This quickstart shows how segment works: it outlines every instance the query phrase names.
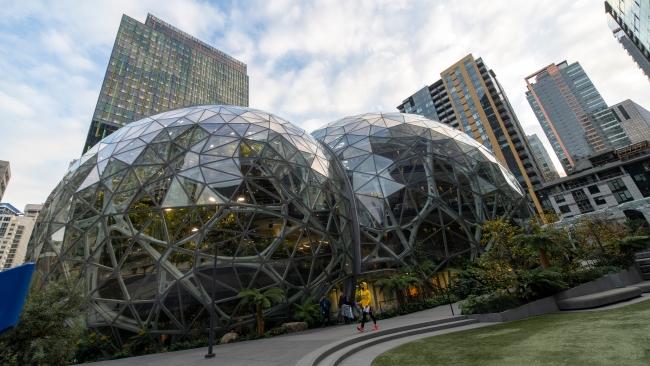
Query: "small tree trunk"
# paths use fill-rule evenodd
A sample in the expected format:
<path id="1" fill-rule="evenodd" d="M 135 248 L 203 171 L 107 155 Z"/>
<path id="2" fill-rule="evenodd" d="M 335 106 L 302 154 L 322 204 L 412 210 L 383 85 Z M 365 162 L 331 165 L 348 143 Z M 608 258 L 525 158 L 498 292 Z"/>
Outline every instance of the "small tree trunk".
<path id="1" fill-rule="evenodd" d="M 259 336 L 263 336 L 264 334 L 264 321 L 263 317 L 262 308 L 260 304 L 256 305 L 256 318 L 258 334 Z"/>
<path id="2" fill-rule="evenodd" d="M 542 267 L 545 269 L 550 267 L 550 261 L 549 261 L 547 253 L 545 249 L 540 248 L 539 250 L 540 260 Z"/>

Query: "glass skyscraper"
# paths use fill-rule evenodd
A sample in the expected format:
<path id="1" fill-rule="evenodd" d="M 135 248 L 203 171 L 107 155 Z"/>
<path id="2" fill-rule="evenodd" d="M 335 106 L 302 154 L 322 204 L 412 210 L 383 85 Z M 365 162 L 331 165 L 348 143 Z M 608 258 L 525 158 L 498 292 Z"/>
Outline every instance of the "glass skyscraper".
<path id="1" fill-rule="evenodd" d="M 209 45 L 149 14 L 144 24 L 130 17 L 123 15 L 94 113 L 84 148 L 84 152 L 123 125 L 147 116 L 180 107 L 205 104 L 221 104 L 249 106 L 247 66 L 243 63 Z"/>
<path id="2" fill-rule="evenodd" d="M 640 105 L 629 99 L 628 99 L 610 107 L 626 132 L 629 138 L 631 143 L 637 143 L 645 141 L 650 141 L 650 111 L 649 111 Z"/>
<path id="3" fill-rule="evenodd" d="M 503 164 L 507 166 L 528 194 L 537 211 L 541 213 L 541 206 L 535 194 L 534 187 L 541 183 L 541 176 L 531 153 L 525 135 L 510 103 L 494 72 L 487 67 L 481 58 L 476 59 L 470 54 L 455 63 L 441 73 L 441 79 L 408 97 L 397 107 L 401 112 L 418 114 L 437 119 L 441 122 L 461 130 L 487 147 Z"/>
<path id="4" fill-rule="evenodd" d="M 546 149 L 537 135 L 534 134 L 527 136 L 531 150 L 533 156 L 536 161 L 544 182 L 549 182 L 560 178 L 556 170 Z"/>
<path id="5" fill-rule="evenodd" d="M 609 16 L 608 21 L 614 35 L 645 74 L 650 80 L 650 1 L 646 0 L 606 0 L 605 5 L 606 12 Z"/>
<path id="6" fill-rule="evenodd" d="M 565 61 L 558 64 L 551 64 L 527 77 L 526 81 L 528 90 L 526 94 L 528 101 L 550 142 L 563 167 L 567 173 L 571 172 L 577 161 L 603 151 L 628 145 L 630 141 L 620 124 L 578 62 L 570 64 Z"/>

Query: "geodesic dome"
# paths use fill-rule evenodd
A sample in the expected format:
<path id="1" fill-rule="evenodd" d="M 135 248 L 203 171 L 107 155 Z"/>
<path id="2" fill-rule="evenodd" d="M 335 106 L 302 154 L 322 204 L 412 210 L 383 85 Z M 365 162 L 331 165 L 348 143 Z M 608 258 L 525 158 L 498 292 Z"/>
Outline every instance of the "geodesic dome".
<path id="1" fill-rule="evenodd" d="M 463 132 L 421 116 L 400 113 L 368 114 L 344 118 L 311 133 L 317 140 L 328 145 L 337 156 L 351 181 L 357 203 L 358 218 L 361 229 L 361 253 L 364 270 L 407 264 L 409 258 L 419 260 L 429 259 L 438 265 L 460 255 L 476 254 L 480 239 L 481 224 L 487 220 L 503 218 L 526 218 L 530 216 L 524 192 L 512 174 L 482 145 Z"/>
<path id="2" fill-rule="evenodd" d="M 347 268 L 349 250 L 342 245 L 347 222 L 344 208 L 334 198 L 329 159 L 320 145 L 301 129 L 274 115 L 250 108 L 210 105 L 175 110 L 130 123 L 101 141 L 72 165 L 62 181 L 51 194 L 42 213 L 30 247 L 39 269 L 47 277 L 66 276 L 85 286 L 92 326 L 109 326 L 132 331 L 144 330 L 163 333 L 184 333 L 207 326 L 207 311 L 214 293 L 214 306 L 221 326 L 227 326 L 233 318 L 247 314 L 247 309 L 241 309 L 237 295 L 242 289 L 278 286 L 287 291 L 288 303 L 298 300 L 305 292 L 323 290 Z"/>

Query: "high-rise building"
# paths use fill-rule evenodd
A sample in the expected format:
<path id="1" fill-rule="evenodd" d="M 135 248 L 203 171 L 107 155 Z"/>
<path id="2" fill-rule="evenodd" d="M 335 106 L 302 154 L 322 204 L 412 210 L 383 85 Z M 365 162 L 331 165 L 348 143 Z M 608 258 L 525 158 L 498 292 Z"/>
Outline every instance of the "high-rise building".
<path id="1" fill-rule="evenodd" d="M 541 174 L 542 178 L 544 182 L 549 182 L 560 178 L 556 170 L 546 149 L 537 135 L 533 134 L 528 136 L 527 137 L 532 154 L 536 162 Z"/>
<path id="2" fill-rule="evenodd" d="M 608 15 L 608 23 L 615 37 L 622 45 L 644 73 L 650 80 L 650 1 L 646 0 L 605 0 L 605 10 Z"/>
<path id="3" fill-rule="evenodd" d="M 23 263 L 24 261 L 29 240 L 39 213 L 44 205 L 30 204 L 26 205 L 24 214 L 10 204 L 4 203 L 0 203 L 0 270 L 7 269 Z"/>
<path id="4" fill-rule="evenodd" d="M 249 99 L 247 65 L 209 45 L 149 14 L 144 24 L 123 14 L 84 148 L 84 152 L 121 126 L 144 117 L 179 107 L 206 104 L 222 104 L 248 106 Z"/>
<path id="5" fill-rule="evenodd" d="M 536 196 L 534 187 L 541 183 L 541 176 L 531 153 L 525 135 L 510 103 L 494 72 L 488 68 L 481 58 L 475 59 L 470 53 L 441 73 L 441 79 L 422 89 L 406 99 L 397 107 L 401 112 L 419 114 L 435 118 L 444 123 L 461 130 L 487 147 L 503 164 L 507 166 L 522 186 L 526 189 L 531 200 L 537 211 L 541 213 L 542 208 Z"/>
<path id="6" fill-rule="evenodd" d="M 11 176 L 10 165 L 11 164 L 7 161 L 0 160 L 0 201 L 1 201 Z"/>
<path id="7" fill-rule="evenodd" d="M 549 140 L 564 169 L 568 173 L 572 171 L 576 161 L 607 150 L 628 145 L 630 142 L 624 130 L 578 62 L 570 64 L 564 61 L 558 64 L 552 64 L 526 77 L 527 89 L 526 95 L 529 103 Z"/>
<path id="8" fill-rule="evenodd" d="M 628 99 L 610 107 L 612 111 L 618 119 L 629 138 L 632 144 L 643 141 L 650 141 L 650 112 L 632 100 Z"/>

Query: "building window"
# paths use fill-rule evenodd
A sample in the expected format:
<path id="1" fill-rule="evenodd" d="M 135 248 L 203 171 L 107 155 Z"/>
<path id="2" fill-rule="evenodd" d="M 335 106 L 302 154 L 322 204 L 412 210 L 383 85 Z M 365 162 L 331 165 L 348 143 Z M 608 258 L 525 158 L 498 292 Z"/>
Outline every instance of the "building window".
<path id="1" fill-rule="evenodd" d="M 619 178 L 620 179 L 615 179 L 608 182 L 609 187 L 612 191 L 613 192 L 624 190 L 628 189 L 627 188 L 622 180 Z"/>
<path id="2" fill-rule="evenodd" d="M 602 205 L 606 204 L 606 200 L 601 196 L 599 197 L 595 197 L 593 198 L 595 203 L 598 205 Z"/>
<path id="3" fill-rule="evenodd" d="M 569 206 L 567 205 L 562 205 L 564 206 L 560 206 L 559 209 L 561 213 L 569 213 L 571 211 Z"/>
<path id="4" fill-rule="evenodd" d="M 556 203 L 561 203 L 565 202 L 565 198 L 564 195 L 558 195 L 554 196 L 554 198 Z"/>
<path id="5" fill-rule="evenodd" d="M 622 190 L 624 191 L 619 191 L 614 193 L 614 196 L 619 204 L 625 202 L 627 202 L 633 200 L 633 198 L 631 194 L 628 190 Z"/>
<path id="6" fill-rule="evenodd" d="M 599 186 L 593 185 L 591 186 L 589 186 L 588 189 L 591 194 L 595 194 L 600 192 L 600 191 L 598 187 Z"/>

